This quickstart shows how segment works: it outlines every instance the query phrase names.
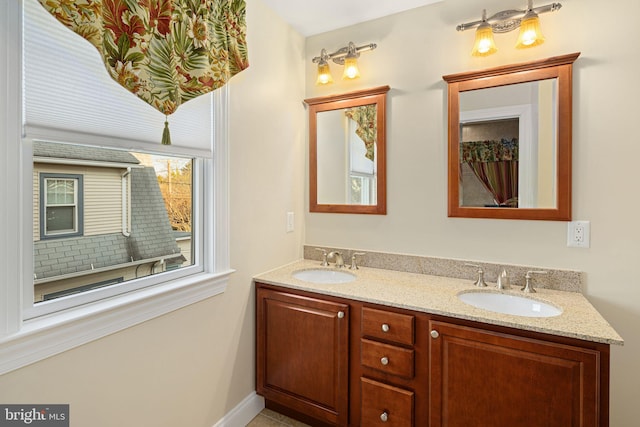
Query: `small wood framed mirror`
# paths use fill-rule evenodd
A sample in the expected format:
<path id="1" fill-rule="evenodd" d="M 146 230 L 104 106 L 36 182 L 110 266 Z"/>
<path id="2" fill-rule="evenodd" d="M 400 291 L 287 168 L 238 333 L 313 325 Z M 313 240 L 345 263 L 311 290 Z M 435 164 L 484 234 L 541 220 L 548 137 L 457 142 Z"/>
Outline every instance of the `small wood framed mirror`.
<path id="1" fill-rule="evenodd" d="M 571 217 L 572 123 L 572 65 L 580 53 L 575 53 L 547 59 L 471 72 L 442 76 L 448 84 L 448 217 L 458 217 L 570 221 Z"/>
<path id="2" fill-rule="evenodd" d="M 386 93 L 390 90 L 389 85 L 376 88 L 323 97 L 306 99 L 305 103 L 309 106 L 309 190 L 310 212 L 369 214 L 386 214 Z"/>

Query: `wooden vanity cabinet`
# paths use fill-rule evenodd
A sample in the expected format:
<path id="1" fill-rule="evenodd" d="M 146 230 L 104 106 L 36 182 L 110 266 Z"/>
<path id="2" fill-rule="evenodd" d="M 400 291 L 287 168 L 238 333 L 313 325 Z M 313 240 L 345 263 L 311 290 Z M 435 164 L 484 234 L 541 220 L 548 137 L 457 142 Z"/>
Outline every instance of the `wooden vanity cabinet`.
<path id="1" fill-rule="evenodd" d="M 349 389 L 348 385 L 349 339 L 349 305 L 342 303 L 265 288 L 259 285 L 256 290 L 257 296 L 256 314 L 257 318 L 257 392 L 265 398 L 268 407 L 277 410 L 284 408 L 297 412 L 298 418 L 311 417 L 314 426 L 320 422 L 330 425 L 346 426 L 348 422 Z"/>
<path id="2" fill-rule="evenodd" d="M 608 427 L 609 346 L 556 337 L 551 340 L 542 340 L 540 334 L 522 332 L 517 334 L 499 332 L 501 328 L 491 327 L 492 330 L 432 320 L 430 324 L 431 335 L 430 370 L 431 389 L 430 408 L 430 427 L 472 427 L 501 426 L 554 427 Z"/>
<path id="3" fill-rule="evenodd" d="M 596 343 L 349 300 L 257 283 L 257 392 L 264 397 L 268 407 L 314 426 L 473 427 L 609 427 L 609 345 Z"/>

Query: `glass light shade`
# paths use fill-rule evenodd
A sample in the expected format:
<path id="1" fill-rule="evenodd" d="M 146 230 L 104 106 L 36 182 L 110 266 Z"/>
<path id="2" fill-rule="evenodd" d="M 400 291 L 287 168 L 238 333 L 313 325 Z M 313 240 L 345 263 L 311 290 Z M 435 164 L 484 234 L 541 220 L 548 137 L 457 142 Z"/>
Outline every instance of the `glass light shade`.
<path id="1" fill-rule="evenodd" d="M 320 61 L 318 65 L 316 85 L 322 85 L 326 84 L 333 83 L 333 80 L 328 63 L 325 61 Z"/>
<path id="2" fill-rule="evenodd" d="M 528 12 L 523 18 L 521 22 L 519 35 L 517 40 L 516 47 L 518 49 L 531 47 L 539 45 L 544 42 L 544 38 L 541 32 L 539 19 L 538 15 L 532 12 Z"/>
<path id="3" fill-rule="evenodd" d="M 474 46 L 472 50 L 472 56 L 487 56 L 497 52 L 497 48 L 493 36 L 493 32 L 491 26 L 487 23 L 482 23 L 476 31 L 476 34 Z"/>
<path id="4" fill-rule="evenodd" d="M 359 78 L 360 74 L 357 63 L 357 57 L 351 57 L 347 56 L 344 61 L 344 66 L 343 79 L 352 79 Z"/>

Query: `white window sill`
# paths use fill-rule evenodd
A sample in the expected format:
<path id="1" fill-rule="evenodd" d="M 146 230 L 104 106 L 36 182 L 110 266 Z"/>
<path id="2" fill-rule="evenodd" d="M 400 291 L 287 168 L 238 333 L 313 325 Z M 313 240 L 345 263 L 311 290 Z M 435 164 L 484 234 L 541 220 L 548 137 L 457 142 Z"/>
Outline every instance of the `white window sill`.
<path id="1" fill-rule="evenodd" d="M 230 275 L 235 270 L 228 270 L 223 272 L 198 274 L 164 284 L 142 289 L 115 297 L 23 322 L 21 329 L 17 332 L 0 338 L 0 375 L 28 365 L 100 338 L 224 292 Z"/>

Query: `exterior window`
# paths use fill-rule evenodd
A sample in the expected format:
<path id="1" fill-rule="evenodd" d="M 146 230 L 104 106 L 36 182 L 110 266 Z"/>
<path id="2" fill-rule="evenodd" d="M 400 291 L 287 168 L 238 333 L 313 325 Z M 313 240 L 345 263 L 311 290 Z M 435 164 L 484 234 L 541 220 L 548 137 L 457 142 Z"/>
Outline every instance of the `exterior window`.
<path id="1" fill-rule="evenodd" d="M 40 216 L 41 220 L 41 237 L 46 238 L 68 236 L 76 236 L 82 234 L 82 175 L 68 175 L 42 174 L 40 178 L 41 204 Z"/>
<path id="2" fill-rule="evenodd" d="M 39 209 L 34 209 L 34 225 L 40 222 L 39 227 L 34 227 L 34 279 L 33 302 L 38 305 L 45 301 L 60 300 L 109 288 L 115 291 L 127 284 L 142 283 L 152 276 L 163 277 L 170 273 L 184 274 L 185 268 L 193 265 L 193 177 L 194 159 L 167 155 L 156 155 L 101 147 L 33 141 L 33 175 L 39 178 L 39 187 L 34 186 L 34 204 L 40 203 Z"/>

